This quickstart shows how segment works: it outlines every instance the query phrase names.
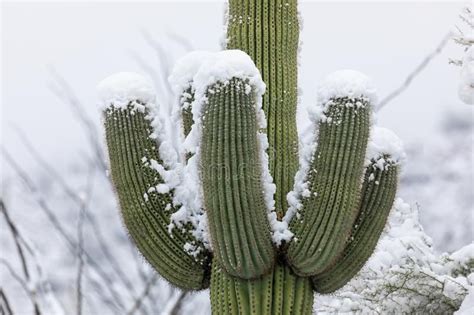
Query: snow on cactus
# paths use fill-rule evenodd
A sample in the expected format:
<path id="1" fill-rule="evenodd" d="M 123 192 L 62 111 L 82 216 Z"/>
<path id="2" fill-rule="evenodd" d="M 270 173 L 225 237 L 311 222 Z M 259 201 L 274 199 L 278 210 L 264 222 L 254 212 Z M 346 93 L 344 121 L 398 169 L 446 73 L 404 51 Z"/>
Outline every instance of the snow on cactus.
<path id="1" fill-rule="evenodd" d="M 314 124 L 298 143 L 296 119 L 297 91 L 298 14 L 296 0 L 277 7 L 280 14 L 267 15 L 272 6 L 269 2 L 261 1 L 262 10 L 249 10 L 244 24 L 241 9 L 249 7 L 245 0 L 229 0 L 226 50 L 219 52 L 195 52 L 179 60 L 170 79 L 176 102 L 171 118 L 163 115 L 153 97 L 143 97 L 141 91 L 148 91 L 147 85 L 140 86 L 134 77 L 130 86 L 123 87 L 122 80 L 106 80 L 118 85 L 105 84 L 104 123 L 112 177 L 126 226 L 141 253 L 160 274 L 173 285 L 185 290 L 201 290 L 209 287 L 212 312 L 216 314 L 239 313 L 284 314 L 312 314 L 314 293 L 333 293 L 351 281 L 374 252 L 395 200 L 401 163 L 404 157 L 401 141 L 390 131 L 373 125 L 377 98 L 372 83 L 365 75 L 352 70 L 338 71 L 329 76 L 318 90 L 318 98 L 310 111 Z M 409 269 L 407 284 L 420 278 L 423 285 L 435 279 L 433 292 L 441 298 L 434 304 L 427 298 L 428 309 L 456 310 L 467 291 L 467 283 L 433 267 L 436 260 L 414 214 L 399 200 L 391 219 L 394 228 L 390 228 L 371 262 L 371 276 L 364 279 L 366 283 L 372 281 L 370 288 L 354 285 L 355 291 L 350 294 L 362 304 L 366 296 L 379 297 L 379 290 L 385 292 L 400 282 Z M 355 310 L 354 299 L 351 305 L 338 304 L 337 311 Z M 413 302 L 395 294 L 393 300 L 412 306 Z M 180 135 L 173 138 L 168 127 L 171 123 Z M 422 301 L 428 292 L 423 292 L 413 301 Z M 268 36 L 269 30 L 288 36 Z M 381 275 L 388 276 L 383 284 L 376 282 Z"/>

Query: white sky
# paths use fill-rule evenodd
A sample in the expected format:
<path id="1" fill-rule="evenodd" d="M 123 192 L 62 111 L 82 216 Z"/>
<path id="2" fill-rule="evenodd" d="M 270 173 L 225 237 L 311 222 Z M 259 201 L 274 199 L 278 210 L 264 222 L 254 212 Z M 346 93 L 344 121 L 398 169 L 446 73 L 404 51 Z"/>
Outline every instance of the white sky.
<path id="1" fill-rule="evenodd" d="M 140 30 L 145 30 L 158 40 L 165 38 L 166 33 L 171 31 L 189 39 L 196 49 L 218 50 L 223 26 L 223 1 L 205 2 L 185 2 L 133 3 L 129 2 L 61 3 L 2 3 L 1 130 L 1 144 L 14 154 L 20 163 L 32 168 L 32 161 L 20 144 L 11 123 L 24 130 L 42 153 L 57 164 L 67 163 L 80 150 L 84 150 L 86 139 L 77 120 L 66 105 L 55 97 L 48 87 L 52 80 L 47 66 L 52 66 L 68 80 L 98 124 L 100 120 L 97 104 L 95 85 L 103 78 L 115 72 L 124 71 L 143 72 L 130 55 L 133 51 L 157 67 L 156 57 L 141 35 Z M 303 41 L 300 72 L 300 86 L 303 91 L 303 102 L 311 104 L 315 99 L 315 85 L 331 72 L 343 68 L 352 68 L 363 72 L 374 79 L 381 98 L 400 85 L 410 71 L 420 63 L 424 56 L 433 50 L 442 38 L 458 21 L 457 16 L 464 2 L 444 2 L 312 2 L 302 1 L 299 8 L 305 23 L 301 35 Z M 457 98 L 458 69 L 447 64 L 448 58 L 459 58 L 462 50 L 451 42 L 445 49 L 412 84 L 408 90 L 385 108 L 379 115 L 379 124 L 392 129 L 406 142 L 418 139 L 429 139 L 441 114 L 449 108 L 464 112 L 472 117 L 474 108 L 462 104 Z M 179 56 L 183 53 L 174 46 L 169 49 Z"/>

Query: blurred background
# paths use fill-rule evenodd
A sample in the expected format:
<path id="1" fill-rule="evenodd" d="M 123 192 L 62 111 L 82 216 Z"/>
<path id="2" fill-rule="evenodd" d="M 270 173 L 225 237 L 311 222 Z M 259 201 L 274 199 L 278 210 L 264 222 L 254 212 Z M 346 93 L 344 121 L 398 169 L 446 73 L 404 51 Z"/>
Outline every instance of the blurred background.
<path id="1" fill-rule="evenodd" d="M 121 221 L 113 191 L 106 175 L 106 163 L 96 89 L 97 82 L 114 72 L 131 71 L 147 75 L 156 83 L 160 105 L 168 107 L 173 99 L 164 82 L 175 60 L 193 49 L 218 51 L 224 35 L 225 1 L 172 1 L 166 2 L 96 2 L 92 3 L 32 2 L 2 2 L 1 7 L 1 141 L 2 153 L 1 163 L 0 268 L 0 306 L 3 293 L 8 299 L 15 314 L 33 314 L 34 291 L 30 286 L 37 283 L 50 299 L 47 306 L 37 305 L 51 310 L 46 314 L 72 313 L 81 304 L 85 314 L 185 314 L 192 309 L 197 315 L 209 312 L 207 292 L 184 294 L 166 285 L 146 264 L 129 241 Z M 304 108 L 315 103 L 317 84 L 332 71 L 349 68 L 363 72 L 374 79 L 381 101 L 402 87 L 378 112 L 378 124 L 396 131 L 406 145 L 407 159 L 403 168 L 399 196 L 418 210 L 421 222 L 438 252 L 451 252 L 473 241 L 474 203 L 474 116 L 473 107 L 464 104 L 456 97 L 460 68 L 449 64 L 449 60 L 462 58 L 463 49 L 445 37 L 456 25 L 463 26 L 458 16 L 466 2 L 341 2 L 301 1 L 300 12 L 302 19 L 299 83 L 302 93 L 298 116 L 300 127 L 307 123 Z M 24 251 L 19 254 L 17 243 Z"/>

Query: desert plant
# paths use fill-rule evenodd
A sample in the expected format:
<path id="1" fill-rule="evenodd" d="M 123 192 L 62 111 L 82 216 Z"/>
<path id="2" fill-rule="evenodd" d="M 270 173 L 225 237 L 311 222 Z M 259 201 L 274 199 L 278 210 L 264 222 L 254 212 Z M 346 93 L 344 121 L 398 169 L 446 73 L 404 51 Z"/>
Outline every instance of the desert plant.
<path id="1" fill-rule="evenodd" d="M 170 122 L 160 113 L 151 84 L 141 77 L 124 73 L 110 77 L 99 84 L 104 106 L 104 120 L 112 180 L 116 189 L 126 227 L 140 251 L 155 269 L 172 284 L 185 290 L 197 290 L 210 287 L 211 308 L 214 314 L 242 313 L 265 314 L 308 314 L 312 312 L 313 290 L 323 293 L 333 292 L 348 282 L 361 268 L 373 252 L 392 206 L 396 191 L 399 162 L 402 156 L 398 139 L 387 130 L 373 126 L 374 91 L 366 77 L 354 71 L 340 71 L 330 76 L 320 87 L 318 104 L 310 108 L 311 126 L 299 142 L 296 125 L 297 91 L 297 56 L 299 40 L 299 25 L 296 0 L 275 1 L 257 0 L 230 0 L 227 15 L 227 33 L 226 50 L 218 53 L 194 52 L 177 62 L 170 81 L 177 95 L 177 105 Z"/>

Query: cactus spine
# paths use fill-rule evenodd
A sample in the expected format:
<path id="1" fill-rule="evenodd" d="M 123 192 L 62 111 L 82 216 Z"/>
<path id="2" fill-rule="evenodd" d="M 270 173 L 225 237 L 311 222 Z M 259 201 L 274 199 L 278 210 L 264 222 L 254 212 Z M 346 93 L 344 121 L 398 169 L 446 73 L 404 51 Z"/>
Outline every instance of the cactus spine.
<path id="1" fill-rule="evenodd" d="M 193 207 L 178 197 L 182 187 L 168 182 L 175 167 L 163 148 L 168 143 L 160 134 L 165 132 L 157 114 L 154 100 L 143 86 L 125 95 L 126 102 L 116 95 L 106 100 L 104 113 L 106 136 L 112 179 L 116 189 L 125 224 L 141 253 L 169 283 L 186 290 L 197 290 L 209 287 L 213 314 L 308 314 L 312 312 L 313 290 L 322 293 L 332 292 L 343 286 L 360 270 L 375 248 L 393 203 L 397 186 L 398 160 L 389 149 L 379 149 L 374 156 L 369 143 L 374 131 L 371 127 L 372 92 L 360 88 L 366 81 L 358 76 L 333 81 L 337 86 L 322 91 L 314 135 L 315 148 L 311 153 L 306 174 L 299 163 L 296 121 L 297 91 L 297 57 L 299 29 L 296 0 L 229 0 L 226 49 L 234 56 L 242 56 L 230 49 L 242 50 L 257 74 L 238 70 L 228 77 L 203 82 L 201 68 L 213 72 L 213 67 L 222 66 L 222 61 L 207 64 L 194 71 L 178 89 L 182 132 L 187 141 L 197 136 L 199 141 L 195 151 L 180 152 L 186 157 L 178 163 L 181 170 L 191 170 L 190 166 L 197 162 L 200 183 L 196 195 L 202 190 L 202 201 Z M 262 151 L 263 143 L 260 139 L 259 110 L 260 101 L 267 121 L 264 132 L 269 144 L 267 166 Z M 267 199 L 268 188 L 262 177 L 268 167 L 276 187 L 271 205 Z M 271 218 L 278 220 L 276 224 L 288 224 L 290 237 L 275 241 L 275 223 Z M 203 212 L 210 236 L 208 241 L 200 233 L 207 228 L 196 223 Z M 258 81 L 260 74 L 267 86 L 262 100 Z M 184 213 L 191 217 L 187 222 L 175 223 Z M 290 202 L 292 192 L 297 195 L 299 202 L 296 206 Z M 305 187 L 304 192 L 295 193 L 299 185 Z M 297 180 L 302 173 L 304 182 Z"/>

